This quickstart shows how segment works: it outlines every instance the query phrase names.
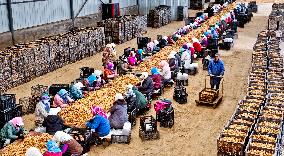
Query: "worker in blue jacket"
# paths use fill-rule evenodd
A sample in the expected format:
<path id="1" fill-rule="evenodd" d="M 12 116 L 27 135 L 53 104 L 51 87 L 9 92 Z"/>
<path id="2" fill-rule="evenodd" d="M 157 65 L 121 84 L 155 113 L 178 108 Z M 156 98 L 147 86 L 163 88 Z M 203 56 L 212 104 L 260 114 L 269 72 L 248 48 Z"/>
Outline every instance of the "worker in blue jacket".
<path id="1" fill-rule="evenodd" d="M 87 127 L 91 129 L 92 129 L 93 133 L 92 132 L 93 137 L 102 137 L 107 136 L 110 132 L 110 124 L 106 114 L 103 110 L 102 108 L 98 107 L 93 107 L 92 109 L 93 117 L 94 115 L 93 119 L 89 120 L 86 124 Z"/>
<path id="2" fill-rule="evenodd" d="M 220 89 L 219 88 L 220 82 L 224 74 L 224 72 L 225 70 L 223 61 L 219 59 L 220 55 L 217 53 L 216 52 L 214 59 L 210 61 L 208 68 L 208 73 L 210 77 L 211 90 L 212 89 L 214 89 L 216 85 L 216 90 Z"/>

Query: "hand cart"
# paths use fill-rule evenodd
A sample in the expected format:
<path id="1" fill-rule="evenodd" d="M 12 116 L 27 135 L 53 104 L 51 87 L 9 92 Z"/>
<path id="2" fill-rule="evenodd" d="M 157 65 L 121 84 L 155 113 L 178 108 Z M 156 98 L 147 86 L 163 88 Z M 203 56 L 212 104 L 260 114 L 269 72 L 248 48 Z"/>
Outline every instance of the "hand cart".
<path id="1" fill-rule="evenodd" d="M 219 103 L 220 104 L 222 101 L 224 93 L 223 95 L 224 86 L 223 85 L 224 81 L 222 77 L 220 77 L 221 79 L 220 84 L 220 88 L 217 90 L 212 89 L 209 87 L 207 87 L 207 80 L 206 82 L 207 77 L 211 77 L 208 75 L 206 76 L 205 77 L 205 87 L 199 94 L 199 100 L 195 100 L 197 106 L 200 105 L 206 105 L 211 106 L 215 109 Z M 204 92 L 207 91 L 208 93 L 208 91 L 213 93 L 214 95 L 215 96 L 211 99 L 205 100 L 201 98 L 202 92 Z"/>

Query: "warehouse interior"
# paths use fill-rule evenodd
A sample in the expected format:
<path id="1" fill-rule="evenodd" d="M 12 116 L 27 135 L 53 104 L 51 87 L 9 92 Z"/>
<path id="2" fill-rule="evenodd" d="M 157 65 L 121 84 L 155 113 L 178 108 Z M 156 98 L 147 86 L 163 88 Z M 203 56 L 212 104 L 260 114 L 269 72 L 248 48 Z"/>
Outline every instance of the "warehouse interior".
<path id="1" fill-rule="evenodd" d="M 257 156 L 255 155 L 282 156 L 284 151 L 284 122 L 283 63 L 284 3 L 278 0 L 210 0 L 16 0 L 0 0 L 0 151 L 0 155 L 34 156 L 25 154 L 32 146 L 38 148 L 41 155 L 49 151 L 46 143 L 50 140 L 54 140 L 53 133 L 48 133 L 46 127 L 37 124 L 38 116 L 37 107 L 47 93 L 52 111 L 60 107 L 52 106 L 61 89 L 66 89 L 71 95 L 71 88 L 80 83 L 84 86 L 80 87 L 83 98 L 74 100 L 54 114 L 50 113 L 46 116 L 56 116 L 64 121 L 63 130 L 82 146 L 83 150 L 79 155 L 87 156 L 143 156 L 147 155 L 176 156 L 207 156 L 216 155 L 221 156 L 238 155 Z M 192 69 L 184 70 L 187 59 L 182 61 L 170 84 L 163 83 L 153 97 L 141 93 L 147 103 L 142 113 L 136 108 L 127 113 L 128 121 L 124 123 L 123 128 L 113 128 L 105 137 L 92 136 L 97 131 L 85 125 L 99 115 L 110 121 L 109 116 L 117 101 L 117 94 L 122 95 L 126 98 L 130 87 L 139 89 L 145 81 L 143 73 L 152 78 L 153 74 L 152 69 L 157 67 L 158 73 L 163 73 L 163 66 L 161 62 L 170 62 L 173 53 L 181 57 L 184 52 L 190 54 Z M 20 135 L 19 139 L 8 145 L 2 137 L 2 127 L 6 127 L 17 116 L 22 117 L 24 129 L 29 131 L 28 135 Z M 141 49 L 144 57 L 124 74 L 115 71 L 112 78 L 105 77 L 106 63 L 114 61 L 113 66 L 119 66 L 124 63 L 129 65 L 129 59 L 134 51 L 137 55 Z M 209 63 L 213 66 L 216 56 L 223 64 L 223 74 L 219 74 L 219 89 L 212 87 L 212 76 Z M 101 88 L 87 87 L 86 82 L 96 71 L 101 71 L 100 78 L 105 80 Z M 110 48 L 113 53 L 112 60 L 107 62 L 104 55 Z M 202 51 L 195 50 L 194 43 L 202 44 Z M 204 37 L 211 41 L 207 46 L 203 41 Z M 102 109 L 100 113 L 94 113 L 97 106 Z M 166 121 L 160 116 L 165 111 Z M 160 48 L 158 52 L 154 51 L 155 46 Z M 177 77 L 181 73 L 182 80 Z M 217 38 L 213 37 L 217 31 Z"/>

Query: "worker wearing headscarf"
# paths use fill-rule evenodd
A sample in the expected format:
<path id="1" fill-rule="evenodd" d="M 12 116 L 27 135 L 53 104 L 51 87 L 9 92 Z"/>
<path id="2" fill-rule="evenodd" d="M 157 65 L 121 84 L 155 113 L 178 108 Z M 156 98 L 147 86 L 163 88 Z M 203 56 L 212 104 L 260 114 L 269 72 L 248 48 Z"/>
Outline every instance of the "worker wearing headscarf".
<path id="1" fill-rule="evenodd" d="M 187 50 L 186 50 L 182 53 L 181 58 L 181 59 L 184 63 L 184 67 L 185 69 L 189 69 L 191 62 L 191 55 L 189 51 Z"/>
<path id="2" fill-rule="evenodd" d="M 67 146 L 67 151 L 65 152 L 72 156 L 73 154 L 74 156 L 83 154 L 82 151 L 83 153 L 83 148 L 73 137 L 66 133 L 62 131 L 57 131 L 53 137 L 53 139 L 51 139 L 63 145 Z"/>
<path id="3" fill-rule="evenodd" d="M 142 49 L 138 49 L 137 51 L 137 55 L 136 56 L 137 60 L 139 63 L 143 61 L 144 57 L 144 51 Z"/>
<path id="4" fill-rule="evenodd" d="M 112 50 L 113 52 L 112 45 L 111 44 L 107 44 L 106 47 L 103 52 L 102 63 L 103 61 L 103 65 L 104 67 L 107 63 L 108 62 L 111 60 L 111 56 Z"/>
<path id="5" fill-rule="evenodd" d="M 65 145 L 62 150 L 60 149 L 58 144 L 54 141 L 53 140 L 49 140 L 46 144 L 47 150 L 43 155 L 44 156 L 61 156 L 66 152 L 67 148 Z"/>
<path id="6" fill-rule="evenodd" d="M 136 98 L 136 102 L 138 110 L 140 110 L 146 108 L 147 104 L 147 100 L 145 96 L 139 91 L 137 87 L 133 86 L 132 87 L 133 93 L 135 94 Z M 131 88 L 131 86 L 127 86 L 130 88 Z"/>
<path id="7" fill-rule="evenodd" d="M 219 37 L 217 32 L 215 28 L 213 27 L 211 27 L 211 33 L 213 38 L 216 39 Z"/>
<path id="8" fill-rule="evenodd" d="M 153 47 L 154 49 L 155 43 L 153 42 L 149 42 L 147 45 L 147 49 L 151 54 L 153 51 Z"/>
<path id="9" fill-rule="evenodd" d="M 83 94 L 83 89 L 84 85 L 80 82 L 78 82 L 76 83 L 72 85 L 71 84 L 70 91 L 70 96 L 73 100 L 77 100 L 82 99 L 84 95 Z"/>
<path id="10" fill-rule="evenodd" d="M 115 47 L 116 49 L 116 44 L 112 43 L 111 42 L 112 54 L 111 53 L 112 56 L 110 57 L 115 58 L 116 54 L 116 50 Z"/>
<path id="11" fill-rule="evenodd" d="M 114 69 L 114 64 L 112 62 L 108 62 L 108 63 L 105 69 L 104 70 L 104 76 L 105 80 L 112 79 L 116 77 L 117 75 Z"/>
<path id="12" fill-rule="evenodd" d="M 69 97 L 68 93 L 65 89 L 61 89 L 55 96 L 54 98 L 53 105 L 55 107 L 65 108 L 66 107 L 71 103 L 75 101 Z"/>
<path id="13" fill-rule="evenodd" d="M 172 81 L 171 77 L 172 79 L 170 68 L 168 62 L 164 60 L 162 60 L 159 65 L 162 70 L 161 73 L 162 78 L 163 76 L 163 84 L 167 83 L 168 82 Z"/>
<path id="14" fill-rule="evenodd" d="M 130 72 L 133 70 L 131 69 L 135 67 L 128 64 L 128 59 L 127 58 L 123 59 L 121 58 L 123 57 L 120 57 L 120 61 L 119 65 L 117 69 L 117 73 L 120 75 L 125 75 L 128 73 L 126 72 Z"/>
<path id="15" fill-rule="evenodd" d="M 87 79 L 89 83 L 89 87 L 94 87 L 94 83 L 97 79 L 96 75 L 94 75 L 94 73 L 90 75 Z"/>
<path id="16" fill-rule="evenodd" d="M 173 34 L 172 37 L 172 38 L 175 43 L 178 39 L 177 34 Z"/>
<path id="17" fill-rule="evenodd" d="M 137 107 L 136 98 L 135 92 L 134 94 L 132 87 L 133 89 L 133 85 L 129 84 L 126 86 L 125 100 L 127 103 L 128 108 L 127 106 L 128 113 L 129 112 L 131 112 Z"/>
<path id="18" fill-rule="evenodd" d="M 135 94 L 133 92 L 133 88 L 132 90 L 133 86 L 132 84 L 128 84 L 126 87 L 125 98 L 128 98 L 134 96 L 135 98 Z"/>
<path id="19" fill-rule="evenodd" d="M 178 61 L 175 56 L 176 55 L 171 53 L 168 57 L 169 64 L 171 71 L 175 71 L 179 69 L 178 62 Z"/>
<path id="20" fill-rule="evenodd" d="M 180 67 L 181 65 L 181 58 L 179 54 L 175 51 L 171 51 L 170 55 L 171 54 L 173 54 L 175 57 L 177 62 L 177 66 Z"/>
<path id="21" fill-rule="evenodd" d="M 142 81 L 141 86 L 138 87 L 139 91 L 140 91 L 144 94 L 148 95 L 153 93 L 154 86 L 153 84 L 153 80 L 149 77 L 148 72 L 142 72 L 142 76 L 141 74 L 140 79 L 142 79 Z"/>
<path id="22" fill-rule="evenodd" d="M 134 51 L 131 51 L 130 56 L 128 58 L 128 64 L 131 66 L 136 66 L 137 64 L 137 59 Z"/>
<path id="23" fill-rule="evenodd" d="M 208 37 L 207 39 L 206 35 L 203 35 L 201 44 L 205 47 L 209 46 L 208 45 Z"/>
<path id="24" fill-rule="evenodd" d="M 96 90 L 101 88 L 104 84 L 104 80 L 101 78 L 102 72 L 101 70 L 95 70 L 94 72 L 94 76 L 95 75 L 97 80 L 95 82 L 94 86 Z"/>
<path id="25" fill-rule="evenodd" d="M 171 45 L 175 43 L 175 41 L 173 40 L 171 36 L 170 35 L 167 39 L 168 44 Z"/>
<path id="26" fill-rule="evenodd" d="M 180 48 L 179 53 L 181 55 L 187 50 L 183 48 Z"/>
<path id="27" fill-rule="evenodd" d="M 36 127 L 41 127 L 45 117 L 47 117 L 50 110 L 50 98 L 48 94 L 43 94 L 41 97 L 40 101 L 37 104 L 35 110 L 35 121 Z"/>
<path id="28" fill-rule="evenodd" d="M 154 42 L 153 52 L 154 54 L 160 51 L 160 47 L 158 46 L 159 44 L 160 43 L 156 40 L 152 41 Z"/>
<path id="29" fill-rule="evenodd" d="M 0 138 L 1 140 L 5 140 L 4 146 L 5 146 L 13 142 L 18 139 L 24 139 L 24 135 L 26 132 L 23 126 L 24 126 L 23 119 L 20 117 L 16 117 L 14 118 L 5 124 L 3 128 L 1 129 L 0 134 Z"/>
<path id="30" fill-rule="evenodd" d="M 152 73 L 151 77 L 153 81 L 154 85 L 154 89 L 156 90 L 157 89 L 161 89 L 162 83 L 162 77 L 158 71 L 158 68 L 155 67 L 151 69 L 151 75 Z"/>
<path id="31" fill-rule="evenodd" d="M 168 42 L 168 38 L 169 37 L 165 36 L 160 40 L 159 45 L 160 48 L 165 48 L 163 47 L 167 46 Z"/>
<path id="32" fill-rule="evenodd" d="M 192 57 L 195 52 L 195 50 L 192 44 L 191 43 L 187 43 L 188 49 L 190 52 L 190 53 Z"/>
<path id="33" fill-rule="evenodd" d="M 110 111 L 110 115 L 111 114 L 108 119 L 109 119 L 110 123 L 110 126 L 115 129 L 122 129 L 124 125 L 124 123 L 128 121 L 127 108 L 127 103 L 126 103 L 122 94 L 118 93 L 115 96 L 115 101 Z"/>
<path id="34" fill-rule="evenodd" d="M 38 148 L 34 147 L 31 147 L 26 151 L 25 156 L 43 156 Z"/>
<path id="35" fill-rule="evenodd" d="M 93 106 L 95 107 L 92 107 L 93 118 L 86 123 L 86 125 L 87 127 L 92 129 L 94 132 L 93 136 L 98 137 L 103 137 L 108 135 L 110 131 L 110 124 L 106 114 L 102 108 L 97 106 Z"/>

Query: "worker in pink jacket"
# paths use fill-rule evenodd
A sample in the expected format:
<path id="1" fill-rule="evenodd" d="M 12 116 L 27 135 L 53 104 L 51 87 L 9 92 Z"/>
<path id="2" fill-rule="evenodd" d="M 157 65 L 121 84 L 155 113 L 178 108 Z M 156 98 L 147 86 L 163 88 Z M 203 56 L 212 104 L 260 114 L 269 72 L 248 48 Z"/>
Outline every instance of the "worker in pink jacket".
<path id="1" fill-rule="evenodd" d="M 61 89 L 55 96 L 54 98 L 53 105 L 54 107 L 58 107 L 63 108 L 67 107 L 68 105 L 69 104 L 75 101 L 73 100 L 69 97 L 68 93 L 65 89 Z"/>

